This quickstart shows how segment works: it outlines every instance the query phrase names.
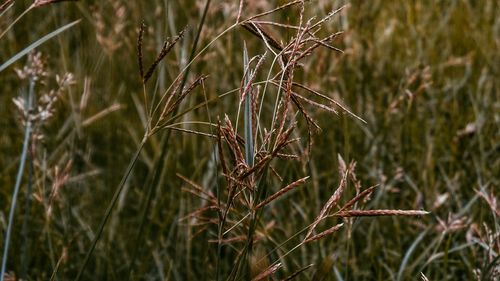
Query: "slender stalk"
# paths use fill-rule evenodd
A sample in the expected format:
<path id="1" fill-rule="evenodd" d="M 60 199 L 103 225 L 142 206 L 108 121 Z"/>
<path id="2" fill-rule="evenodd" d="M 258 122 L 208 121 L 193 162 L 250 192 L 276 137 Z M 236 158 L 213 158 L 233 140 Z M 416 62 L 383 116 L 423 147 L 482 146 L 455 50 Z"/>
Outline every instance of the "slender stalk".
<path id="1" fill-rule="evenodd" d="M 28 177 L 28 186 L 25 198 L 25 213 L 23 221 L 22 232 L 23 241 L 21 253 L 21 270 L 20 277 L 27 280 L 27 275 L 29 260 L 29 226 L 30 216 L 31 200 L 33 181 L 33 156 L 31 152 L 29 156 Z"/>
<path id="2" fill-rule="evenodd" d="M 157 187 L 164 167 L 165 160 L 167 156 L 170 136 L 172 131 L 170 129 L 167 134 L 162 139 L 163 144 L 160 156 L 156 159 L 154 167 L 156 167 L 153 172 L 153 176 L 147 185 L 147 189 L 146 202 L 143 211 L 141 215 L 141 219 L 138 232 L 135 241 L 135 247 L 129 267 L 126 280 L 130 280 L 135 262 L 139 254 L 140 247 L 139 246 L 141 241 L 144 234 L 144 229 L 146 224 L 146 220 L 152 201 L 153 197 L 155 193 L 155 187 Z"/>
<path id="3" fill-rule="evenodd" d="M 19 20 L 27 14 L 30 10 L 34 8 L 34 6 L 32 5 L 29 7 L 14 20 L 0 35 L 0 39 L 16 24 Z"/>
<path id="4" fill-rule="evenodd" d="M 115 192 L 111 201 L 108 206 L 104 216 L 99 226 L 96 234 L 91 244 L 90 248 L 87 252 L 82 265 L 74 281 L 79 281 L 82 277 L 84 271 L 97 244 L 97 243 L 101 236 L 105 226 L 111 214 L 113 209 L 116 204 L 121 193 L 130 175 L 145 144 L 148 138 L 146 133 L 143 138 L 129 164 L 125 173 L 120 182 L 118 187 Z"/>
<path id="5" fill-rule="evenodd" d="M 32 123 L 29 114 L 28 115 L 26 122 L 25 130 L 24 135 L 23 146 L 17 175 L 9 213 L 9 216 L 7 228 L 5 236 L 2 263 L 0 274 L 0 281 L 4 281 L 8 256 L 8 252 L 10 244 L 11 235 L 14 218 L 14 215 L 17 204 L 17 199 L 19 192 L 23 173 L 26 162 L 27 154 L 32 131 Z M 34 94 L 34 89 L 35 83 L 34 79 L 30 79 L 29 91 L 28 93 L 27 106 L 26 108 L 30 109 L 31 107 Z"/>

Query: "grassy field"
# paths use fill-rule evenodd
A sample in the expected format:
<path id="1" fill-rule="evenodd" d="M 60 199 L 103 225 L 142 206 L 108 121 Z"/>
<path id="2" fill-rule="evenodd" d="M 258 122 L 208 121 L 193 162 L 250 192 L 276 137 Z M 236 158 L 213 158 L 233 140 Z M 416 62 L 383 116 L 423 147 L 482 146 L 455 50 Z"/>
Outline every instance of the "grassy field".
<path id="1" fill-rule="evenodd" d="M 420 1 L 240 1 L 123 1 L 0 1 L 0 196 L 1 280 L 499 280 L 500 276 L 500 78 L 500 3 L 494 0 Z"/>

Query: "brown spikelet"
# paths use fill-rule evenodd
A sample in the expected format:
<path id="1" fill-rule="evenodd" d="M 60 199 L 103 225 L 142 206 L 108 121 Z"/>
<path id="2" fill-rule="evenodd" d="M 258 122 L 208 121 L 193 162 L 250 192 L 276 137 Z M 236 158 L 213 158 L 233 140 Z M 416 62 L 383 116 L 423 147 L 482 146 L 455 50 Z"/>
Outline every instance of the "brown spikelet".
<path id="1" fill-rule="evenodd" d="M 302 178 L 292 183 L 281 189 L 277 192 L 267 198 L 256 206 L 255 207 L 254 209 L 258 209 L 266 205 L 272 201 L 283 195 L 294 188 L 305 182 L 309 177 L 309 176 Z"/>
<path id="2" fill-rule="evenodd" d="M 202 207 L 194 211 L 179 219 L 179 221 L 183 221 L 190 218 L 198 216 L 198 215 L 210 210 L 219 210 L 218 206 L 210 205 L 208 206 Z"/>
<path id="3" fill-rule="evenodd" d="M 337 32 L 321 40 L 314 39 L 310 39 L 316 43 L 309 47 L 305 50 L 299 55 L 295 58 L 296 62 L 301 60 L 305 57 L 309 55 L 317 48 L 321 46 L 325 46 L 330 49 L 332 49 L 341 53 L 343 53 L 343 51 L 327 44 L 326 42 L 328 42 L 332 40 L 336 37 L 343 33 L 344 32 Z"/>
<path id="4" fill-rule="evenodd" d="M 43 6 L 51 4 L 53 4 L 61 2 L 70 2 L 68 1 L 75 2 L 79 0 L 36 0 L 32 5 L 33 8 L 37 8 Z"/>
<path id="5" fill-rule="evenodd" d="M 160 121 L 159 123 L 165 119 L 169 114 L 175 110 L 188 94 L 194 90 L 197 86 L 201 85 L 202 81 L 207 78 L 207 76 L 202 76 L 204 75 L 200 76 L 194 81 L 184 90 L 178 95 L 172 95 L 167 101 L 164 107 L 160 116 Z"/>
<path id="6" fill-rule="evenodd" d="M 283 46 L 272 36 L 262 28 L 259 24 L 252 22 L 245 22 L 241 24 L 245 29 L 262 40 L 267 44 L 268 44 L 275 49 L 279 51 L 283 51 Z"/>
<path id="7" fill-rule="evenodd" d="M 327 100 L 339 107 L 345 112 L 355 118 L 366 124 L 367 122 L 363 119 L 352 112 L 340 103 L 333 99 L 309 87 L 299 83 L 294 82 L 293 85 L 294 86 L 301 88 L 317 96 Z"/>
<path id="8" fill-rule="evenodd" d="M 317 130 L 319 131 L 320 129 L 319 125 L 315 122 L 313 118 L 309 115 L 303 106 L 297 98 L 301 96 L 292 94 L 291 99 L 299 111 L 304 117 L 309 127 L 313 127 Z"/>
<path id="9" fill-rule="evenodd" d="M 368 188 L 357 195 L 343 206 L 339 211 L 340 212 L 350 208 L 351 207 L 357 202 L 361 199 L 365 197 L 370 195 L 374 190 L 374 189 L 378 187 L 379 186 L 378 184 Z"/>
<path id="10" fill-rule="evenodd" d="M 208 243 L 213 243 L 230 244 L 240 242 L 246 242 L 247 238 L 248 238 L 247 235 L 240 235 L 236 236 L 221 240 L 216 239 L 212 239 L 208 240 Z M 254 235 L 253 241 L 259 241 L 262 237 L 258 235 Z"/>
<path id="11" fill-rule="evenodd" d="M 185 30 L 182 30 L 172 41 L 166 40 L 168 41 L 165 41 L 163 46 L 160 52 L 157 56 L 152 64 L 147 71 L 143 78 L 143 82 L 146 83 L 152 75 L 154 71 L 157 66 L 163 59 L 172 49 L 179 40 L 183 37 Z"/>
<path id="12" fill-rule="evenodd" d="M 315 102 L 300 95 L 294 92 L 292 92 L 292 96 L 296 98 L 300 99 L 314 106 L 324 110 L 327 111 L 331 112 L 335 114 L 338 114 L 338 112 L 334 109 L 323 104 Z"/>
<path id="13" fill-rule="evenodd" d="M 200 194 L 202 194 L 206 196 L 212 200 L 216 201 L 216 197 L 210 192 L 209 191 L 205 191 L 203 187 L 197 184 L 189 179 L 178 173 L 176 173 L 177 177 L 178 177 L 187 183 L 196 191 Z"/>
<path id="14" fill-rule="evenodd" d="M 265 270 L 252 279 L 252 281 L 258 281 L 263 280 L 269 276 L 275 273 L 278 269 L 282 267 L 282 263 L 278 263 L 269 267 Z"/>
<path id="15" fill-rule="evenodd" d="M 244 0 L 240 0 L 239 7 L 237 15 L 236 22 L 237 24 L 240 21 L 243 8 L 244 2 Z"/>
<path id="16" fill-rule="evenodd" d="M 251 71 L 250 69 L 246 69 L 244 74 L 244 78 L 241 82 L 240 89 L 240 105 L 243 103 L 247 95 L 252 92 L 253 85 L 252 85 L 256 77 L 258 71 L 261 67 L 266 58 L 267 52 L 262 55 L 262 56 L 258 57 L 259 59 L 256 66 L 254 67 L 256 68 Z M 246 83 L 246 85 L 243 84 Z"/>
<path id="17" fill-rule="evenodd" d="M 143 42 L 143 37 L 146 26 L 144 22 L 144 20 L 141 24 L 139 31 L 139 33 L 137 43 L 137 48 L 138 60 L 140 75 L 142 81 L 144 81 L 144 77 L 143 58 L 143 54 L 142 50 Z"/>
<path id="18" fill-rule="evenodd" d="M 340 223 L 320 233 L 309 238 L 304 241 L 304 243 L 307 243 L 318 240 L 330 234 L 335 232 L 341 228 L 344 224 L 342 223 Z"/>
<path id="19" fill-rule="evenodd" d="M 222 134 L 221 122 L 219 118 L 218 117 L 217 124 L 217 144 L 219 159 L 219 161 L 221 165 L 223 174 L 227 175 L 228 173 L 228 169 L 223 151 L 222 142 L 223 132 Z"/>
<path id="20" fill-rule="evenodd" d="M 429 212 L 421 210 L 347 210 L 349 211 L 344 211 L 334 214 L 334 216 L 341 217 L 351 217 L 372 216 L 420 216 L 429 214 Z"/>

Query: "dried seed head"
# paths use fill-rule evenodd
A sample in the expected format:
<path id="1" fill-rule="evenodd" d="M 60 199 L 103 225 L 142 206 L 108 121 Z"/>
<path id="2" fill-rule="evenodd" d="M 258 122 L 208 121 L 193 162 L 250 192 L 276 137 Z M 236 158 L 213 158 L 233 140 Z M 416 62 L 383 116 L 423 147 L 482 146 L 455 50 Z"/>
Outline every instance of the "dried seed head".
<path id="1" fill-rule="evenodd" d="M 345 211 L 339 212 L 334 216 L 343 217 L 351 217 L 372 216 L 420 216 L 429 214 L 429 212 L 421 210 L 348 210 L 350 211 Z"/>
<path id="2" fill-rule="evenodd" d="M 139 31 L 139 33 L 137 43 L 137 50 L 139 67 L 140 75 L 142 80 L 144 80 L 143 58 L 143 52 L 142 54 L 143 44 L 143 37 L 146 26 L 144 22 L 144 20 L 141 24 Z"/>
<path id="3" fill-rule="evenodd" d="M 146 83 L 152 75 L 154 71 L 157 66 L 163 59 L 172 49 L 179 40 L 182 39 L 185 31 L 185 29 L 184 29 L 171 41 L 167 40 L 165 41 L 163 46 L 160 52 L 157 56 L 155 60 L 149 68 L 143 78 L 143 82 Z"/>

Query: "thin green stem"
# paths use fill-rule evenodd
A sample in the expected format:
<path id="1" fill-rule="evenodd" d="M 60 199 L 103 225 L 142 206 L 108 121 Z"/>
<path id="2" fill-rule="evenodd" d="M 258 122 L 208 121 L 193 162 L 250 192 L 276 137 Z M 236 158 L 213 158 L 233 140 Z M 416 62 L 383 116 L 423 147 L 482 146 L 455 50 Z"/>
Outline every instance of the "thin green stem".
<path id="1" fill-rule="evenodd" d="M 14 20 L 0 35 L 0 40 L 12 27 L 34 7 L 32 4 L 30 7 L 29 7 Z"/>
<path id="2" fill-rule="evenodd" d="M 93 240 L 90 248 L 87 252 L 82 265 L 75 279 L 75 281 L 81 280 L 83 273 L 98 242 L 101 236 L 105 226 L 111 214 L 113 209 L 116 204 L 121 193 L 133 169 L 144 146 L 148 138 L 146 134 L 143 138 L 129 164 L 125 173 L 120 182 L 118 187 L 115 192 L 111 201 L 108 206 L 103 218 L 100 224 Z"/>

